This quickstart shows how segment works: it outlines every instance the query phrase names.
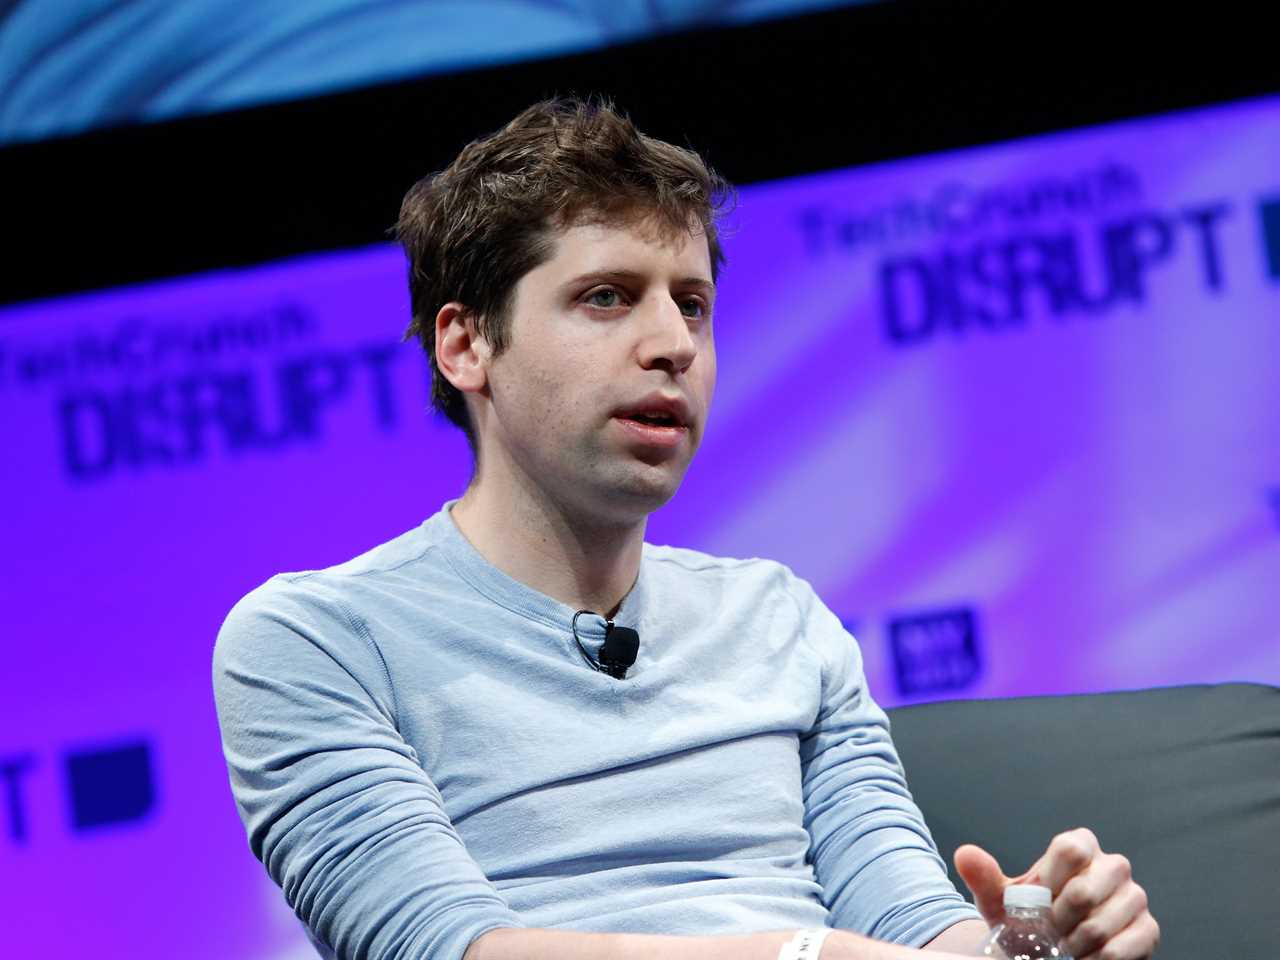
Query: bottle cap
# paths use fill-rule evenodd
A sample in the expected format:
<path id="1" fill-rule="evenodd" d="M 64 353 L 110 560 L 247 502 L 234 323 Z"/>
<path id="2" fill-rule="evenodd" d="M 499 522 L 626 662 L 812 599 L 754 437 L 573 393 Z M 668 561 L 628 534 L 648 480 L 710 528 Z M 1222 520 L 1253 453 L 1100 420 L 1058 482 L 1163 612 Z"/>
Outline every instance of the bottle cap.
<path id="1" fill-rule="evenodd" d="M 1031 884 L 1014 884 L 1005 888 L 1003 898 L 1005 908 L 1028 908 L 1049 907 L 1052 903 L 1052 893 L 1049 887 Z"/>

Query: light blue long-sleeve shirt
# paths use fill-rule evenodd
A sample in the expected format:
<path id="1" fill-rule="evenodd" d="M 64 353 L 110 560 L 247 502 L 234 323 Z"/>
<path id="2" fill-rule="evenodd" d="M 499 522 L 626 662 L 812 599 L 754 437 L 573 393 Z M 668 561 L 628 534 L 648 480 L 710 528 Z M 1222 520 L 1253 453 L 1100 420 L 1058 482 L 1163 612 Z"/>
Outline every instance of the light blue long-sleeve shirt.
<path id="1" fill-rule="evenodd" d="M 604 932 L 725 934 L 828 925 L 917 946 L 976 913 L 954 889 L 906 786 L 884 714 L 867 691 L 858 646 L 806 583 L 774 561 L 722 559 L 687 550 L 645 545 L 638 580 L 615 618 L 640 633 L 639 658 L 622 681 L 589 668 L 570 630 L 574 611 L 491 567 L 458 530 L 445 507 L 419 527 L 336 568 L 274 577 L 234 607 L 216 641 L 214 687 L 232 788 L 251 846 L 307 927 L 342 958 L 460 958 L 470 941 L 496 926 L 528 926 Z M 578 619 L 578 636 L 593 656 L 604 640 L 605 620 L 586 614 Z"/>

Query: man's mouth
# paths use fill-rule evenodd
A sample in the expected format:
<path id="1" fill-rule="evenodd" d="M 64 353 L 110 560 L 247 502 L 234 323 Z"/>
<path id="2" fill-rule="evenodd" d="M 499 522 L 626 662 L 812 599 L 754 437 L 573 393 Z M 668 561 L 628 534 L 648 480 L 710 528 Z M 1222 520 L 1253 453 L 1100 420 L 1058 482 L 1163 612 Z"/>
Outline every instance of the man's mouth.
<path id="1" fill-rule="evenodd" d="M 657 393 L 653 393 L 628 406 L 621 408 L 613 414 L 616 418 L 638 424 L 649 428 L 683 431 L 688 428 L 692 418 L 689 406 L 683 397 Z"/>
<path id="2" fill-rule="evenodd" d="M 637 413 L 627 415 L 623 418 L 654 426 L 671 427 L 676 427 L 683 426 L 674 415 L 664 413 Z"/>
<path id="3" fill-rule="evenodd" d="M 631 412 L 617 415 L 617 419 L 632 442 L 648 447 L 673 449 L 684 442 L 689 433 L 688 429 L 679 416 L 666 412 Z"/>

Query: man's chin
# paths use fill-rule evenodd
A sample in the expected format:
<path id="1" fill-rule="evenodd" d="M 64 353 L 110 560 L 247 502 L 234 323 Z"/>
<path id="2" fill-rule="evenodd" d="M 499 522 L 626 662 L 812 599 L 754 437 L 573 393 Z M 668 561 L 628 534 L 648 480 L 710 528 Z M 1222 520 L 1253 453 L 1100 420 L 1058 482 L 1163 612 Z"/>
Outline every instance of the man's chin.
<path id="1" fill-rule="evenodd" d="M 639 464 L 637 469 L 626 470 L 624 476 L 611 478 L 614 482 L 609 484 L 608 498 L 612 507 L 634 519 L 642 519 L 666 504 L 678 492 L 688 464 L 677 465 L 669 462 L 662 464 Z"/>

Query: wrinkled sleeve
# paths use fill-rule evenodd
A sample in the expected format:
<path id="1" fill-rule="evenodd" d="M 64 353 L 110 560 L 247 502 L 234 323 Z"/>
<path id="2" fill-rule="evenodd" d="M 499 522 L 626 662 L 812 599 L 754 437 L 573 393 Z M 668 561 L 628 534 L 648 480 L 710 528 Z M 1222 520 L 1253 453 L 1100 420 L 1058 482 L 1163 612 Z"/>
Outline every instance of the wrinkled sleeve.
<path id="1" fill-rule="evenodd" d="M 813 727 L 801 739 L 802 791 L 812 862 L 834 927 L 854 930 L 872 938 L 920 947 L 955 923 L 980 917 L 976 910 L 964 901 L 951 882 L 921 814 L 909 792 L 902 767 L 890 736 L 888 719 L 868 692 L 858 645 L 805 582 L 794 581 L 807 639 L 818 652 L 822 665 L 821 707 Z"/>
<path id="2" fill-rule="evenodd" d="M 338 957 L 365 960 L 457 960 L 474 938 L 490 928 L 523 926 L 469 855 L 446 814 L 441 795 L 426 774 L 415 752 L 397 732 L 395 694 L 383 661 L 369 633 L 336 596 L 314 580 L 272 579 L 233 608 L 218 636 L 213 659 L 214 693 L 232 789 L 250 846 L 315 939 L 332 948 Z"/>

